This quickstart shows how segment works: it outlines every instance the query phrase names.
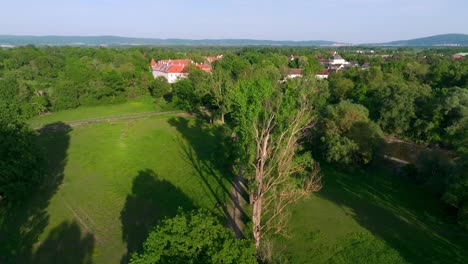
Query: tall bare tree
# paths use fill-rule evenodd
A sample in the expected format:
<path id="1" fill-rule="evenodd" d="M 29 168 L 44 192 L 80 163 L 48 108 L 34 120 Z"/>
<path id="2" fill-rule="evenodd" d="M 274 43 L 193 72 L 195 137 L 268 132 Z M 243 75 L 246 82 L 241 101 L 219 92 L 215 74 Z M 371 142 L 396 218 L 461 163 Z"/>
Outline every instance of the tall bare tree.
<path id="1" fill-rule="evenodd" d="M 322 187 L 318 167 L 312 160 L 297 160 L 297 154 L 300 140 L 315 123 L 316 109 L 318 90 L 315 86 L 315 81 L 306 79 L 289 81 L 281 86 L 270 80 L 260 78 L 255 80 L 241 81 L 235 86 L 234 107 L 233 116 L 238 145 L 238 149 L 242 163 L 254 169 L 248 174 L 250 202 L 252 207 L 253 234 L 257 251 L 259 251 L 262 238 L 270 234 L 279 234 L 287 236 L 287 208 L 301 197 L 311 192 L 317 191 Z"/>

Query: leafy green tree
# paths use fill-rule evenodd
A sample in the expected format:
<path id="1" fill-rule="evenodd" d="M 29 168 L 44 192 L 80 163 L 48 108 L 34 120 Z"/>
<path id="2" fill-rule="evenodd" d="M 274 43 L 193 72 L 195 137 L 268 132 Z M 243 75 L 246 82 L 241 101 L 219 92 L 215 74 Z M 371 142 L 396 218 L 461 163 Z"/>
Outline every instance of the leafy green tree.
<path id="1" fill-rule="evenodd" d="M 211 108 L 217 116 L 219 116 L 221 124 L 224 124 L 225 120 L 225 116 L 230 110 L 231 104 L 231 100 L 229 96 L 229 92 L 233 89 L 233 82 L 228 72 L 218 66 L 214 71 L 211 79 L 210 80 L 209 95 L 211 99 Z"/>
<path id="2" fill-rule="evenodd" d="M 324 145 L 325 156 L 328 161 L 346 164 L 365 164 L 371 161 L 376 151 L 381 144 L 383 139 L 383 134 L 378 125 L 369 120 L 368 110 L 363 106 L 358 104 L 354 104 L 349 101 L 342 101 L 336 105 L 331 105 L 326 108 L 321 121 L 318 127 L 318 133 L 321 141 Z"/>
<path id="3" fill-rule="evenodd" d="M 150 92 L 151 95 L 156 98 L 160 98 L 169 93 L 171 89 L 171 86 L 168 82 L 166 78 L 161 76 L 162 77 L 155 78 L 154 81 L 151 81 L 149 86 L 148 88 Z"/>
<path id="4" fill-rule="evenodd" d="M 220 224 L 219 220 L 206 210 L 200 210 L 187 213 L 180 211 L 174 218 L 166 219 L 151 232 L 143 245 L 144 249 L 142 253 L 135 253 L 132 257 L 130 263 L 135 264 L 168 263 L 257 263 L 255 255 L 255 249 L 252 243 L 247 240 L 238 240 L 234 237 L 234 233 Z"/>
<path id="5" fill-rule="evenodd" d="M 380 106 L 378 112 L 378 123 L 385 132 L 401 135 L 410 129 L 412 121 L 417 118 L 416 111 L 417 102 L 429 97 L 431 92 L 430 87 L 416 83 L 406 83 L 400 78 L 393 79 L 390 75 L 386 84 L 375 98 L 377 101 L 376 103 L 380 102 Z"/>
<path id="6" fill-rule="evenodd" d="M 442 111 L 444 115 L 442 126 L 444 130 L 445 134 L 444 140 L 458 151 L 464 153 L 468 153 L 468 89 L 464 89 L 456 87 L 449 89 L 449 90 L 447 95 L 442 102 Z"/>
<path id="7" fill-rule="evenodd" d="M 262 71 L 252 72 L 252 78 L 238 81 L 232 91 L 233 106 L 231 127 L 235 134 L 236 153 L 240 163 L 246 169 L 244 173 L 249 183 L 250 202 L 252 206 L 253 235 L 257 252 L 260 253 L 262 239 L 273 233 L 286 235 L 287 229 L 287 207 L 300 197 L 306 194 L 320 189 L 320 178 L 317 168 L 311 159 L 307 164 L 293 161 L 297 156 L 299 141 L 303 138 L 307 129 L 313 125 L 316 114 L 317 99 L 321 94 L 315 83 L 315 78 L 294 80 L 284 87 L 279 86 L 278 80 L 270 80 L 270 76 Z M 302 172 L 296 177 L 292 177 L 297 172 Z"/>
<path id="8" fill-rule="evenodd" d="M 337 103 L 341 101 L 349 98 L 354 86 L 354 85 L 353 81 L 347 78 L 343 77 L 343 75 L 339 73 L 335 74 L 332 74 L 329 79 L 330 98 L 331 102 Z"/>
<path id="9" fill-rule="evenodd" d="M 214 63 L 214 68 L 220 67 L 225 70 L 231 73 L 231 77 L 235 80 L 239 79 L 242 73 L 243 73 L 249 69 L 251 65 L 250 64 L 247 60 L 241 57 L 234 54 L 228 54 L 221 60 L 219 60 Z"/>
<path id="10" fill-rule="evenodd" d="M 41 152 L 36 144 L 36 133 L 26 124 L 20 120 L 18 107 L 12 104 L 0 99 L 0 193 L 0 199 L 10 203 L 17 202 L 29 194 L 32 188 L 36 187 L 41 181 L 43 174 L 43 161 L 41 156 Z"/>
<path id="11" fill-rule="evenodd" d="M 200 105 L 200 99 L 195 95 L 193 84 L 191 80 L 187 78 L 175 82 L 172 86 L 174 98 L 173 96 L 173 101 L 183 109 L 194 112 Z"/>

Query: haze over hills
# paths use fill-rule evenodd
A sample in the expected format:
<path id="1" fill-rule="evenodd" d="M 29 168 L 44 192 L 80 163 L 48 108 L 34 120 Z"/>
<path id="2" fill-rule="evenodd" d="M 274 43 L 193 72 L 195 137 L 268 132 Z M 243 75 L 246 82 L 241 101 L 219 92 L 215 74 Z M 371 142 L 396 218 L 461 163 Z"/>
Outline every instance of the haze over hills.
<path id="1" fill-rule="evenodd" d="M 177 39 L 141 38 L 134 38 L 114 36 L 26 36 L 0 35 L 0 45 L 14 45 L 12 46 L 33 44 L 34 45 L 82 45 L 97 46 L 101 45 L 116 46 L 142 45 L 157 46 L 172 46 L 176 45 L 199 46 L 244 46 L 251 45 L 268 46 L 272 45 L 285 46 L 311 46 L 332 45 L 337 42 L 331 41 L 320 40 L 304 41 L 281 41 L 265 40 L 243 39 Z"/>
<path id="2" fill-rule="evenodd" d="M 348 46 L 352 45 L 369 46 L 468 46 L 468 35 L 464 34 L 445 34 L 408 40 L 402 40 L 383 43 L 354 44 L 323 40 L 295 41 L 260 40 L 250 39 L 174 39 L 144 38 L 134 38 L 114 36 L 28 36 L 0 35 L 0 46 L 18 46 L 31 44 L 40 46 L 45 45 L 66 45 L 89 46 L 135 46 L 139 45 L 150 46 L 212 46 L 305 46 Z"/>
<path id="3" fill-rule="evenodd" d="M 441 35 L 438 35 L 426 37 L 407 40 L 403 40 L 395 41 L 385 43 L 371 44 L 378 46 L 468 46 L 468 35 L 464 34 L 445 34 Z"/>

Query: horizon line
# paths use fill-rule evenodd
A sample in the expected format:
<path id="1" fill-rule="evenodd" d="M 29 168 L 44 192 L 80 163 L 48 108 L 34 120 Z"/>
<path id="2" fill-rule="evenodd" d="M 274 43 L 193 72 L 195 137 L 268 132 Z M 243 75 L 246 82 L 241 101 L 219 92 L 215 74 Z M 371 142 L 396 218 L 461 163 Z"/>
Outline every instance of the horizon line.
<path id="1" fill-rule="evenodd" d="M 152 37 L 136 37 L 117 35 L 60 35 L 54 34 L 48 35 L 38 35 L 28 34 L 24 35 L 6 34 L 0 34 L 0 36 L 17 37 L 91 37 L 108 37 L 127 38 L 153 40 L 190 40 L 195 41 L 212 40 L 241 40 L 260 41 L 283 42 L 321 42 L 319 41 L 327 42 L 331 42 L 337 44 L 371 44 L 386 43 L 398 41 L 406 41 L 416 39 L 432 37 L 436 36 L 453 35 L 464 35 L 468 36 L 468 34 L 462 33 L 445 33 L 443 34 L 439 34 L 427 36 L 417 37 L 406 39 L 401 39 L 383 42 L 354 42 L 340 41 L 320 39 L 296 40 L 290 40 L 284 39 L 280 40 L 266 39 L 244 38 L 186 38 L 172 37 L 168 38 Z"/>

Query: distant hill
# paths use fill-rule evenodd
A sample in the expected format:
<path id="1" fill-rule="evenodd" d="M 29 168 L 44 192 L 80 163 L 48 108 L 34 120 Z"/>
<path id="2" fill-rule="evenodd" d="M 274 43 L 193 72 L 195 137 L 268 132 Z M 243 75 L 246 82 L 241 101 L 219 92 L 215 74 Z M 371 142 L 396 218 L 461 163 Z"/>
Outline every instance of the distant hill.
<path id="1" fill-rule="evenodd" d="M 89 46 L 135 46 L 139 45 L 154 46 L 172 46 L 176 45 L 199 46 L 245 46 L 249 45 L 268 46 L 329 46 L 339 44 L 333 41 L 318 40 L 304 41 L 284 41 L 264 40 L 242 39 L 202 39 L 198 40 L 186 39 L 169 39 L 147 38 L 133 38 L 113 36 L 26 36 L 0 35 L 0 45 L 7 45 L 18 46 L 31 44 L 36 45 L 66 45 Z"/>
<path id="2" fill-rule="evenodd" d="M 408 40 L 393 41 L 391 42 L 375 44 L 370 44 L 376 46 L 468 46 L 468 35 L 464 34 L 444 34 L 442 35 L 437 35 L 433 36 L 414 39 Z"/>
<path id="3" fill-rule="evenodd" d="M 333 41 L 321 40 L 299 41 L 285 41 L 265 40 L 243 39 L 171 39 L 149 38 L 134 38 L 114 36 L 28 36 L 0 35 L 0 46 L 19 46 L 31 44 L 40 46 L 49 45 L 64 45 L 87 46 L 136 46 L 140 45 L 145 46 L 302 46 L 306 47 L 319 46 L 348 46 L 352 44 L 344 44 Z M 468 35 L 464 34 L 446 34 L 408 40 L 402 40 L 383 43 L 378 43 L 358 44 L 365 46 L 418 46 L 422 47 L 433 46 L 468 46 Z"/>

